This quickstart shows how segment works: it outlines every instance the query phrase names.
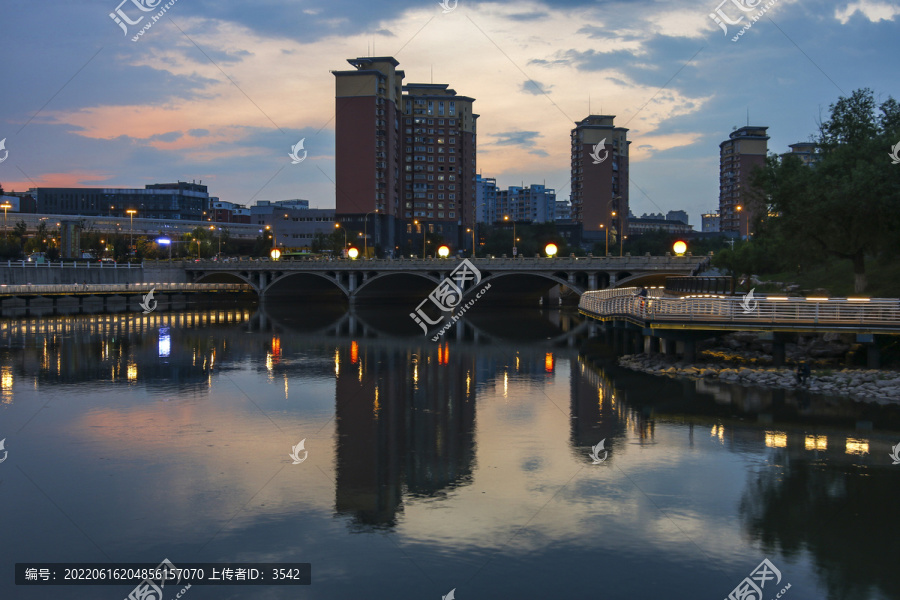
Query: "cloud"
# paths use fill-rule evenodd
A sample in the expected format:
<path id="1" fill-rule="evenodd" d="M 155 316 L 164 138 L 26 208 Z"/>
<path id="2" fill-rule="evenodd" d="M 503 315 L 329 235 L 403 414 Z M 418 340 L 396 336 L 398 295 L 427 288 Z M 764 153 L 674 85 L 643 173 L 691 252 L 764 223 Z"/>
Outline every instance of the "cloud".
<path id="1" fill-rule="evenodd" d="M 526 147 L 531 147 L 535 145 L 535 141 L 541 134 L 535 131 L 512 131 L 489 134 L 498 140 L 493 144 L 502 146 L 509 145 L 514 145 Z"/>
<path id="2" fill-rule="evenodd" d="M 522 83 L 521 87 L 521 91 L 535 95 L 541 95 L 549 93 L 553 86 L 552 85 L 548 86 L 540 82 L 533 80 L 529 80 Z"/>
<path id="3" fill-rule="evenodd" d="M 835 9 L 835 18 L 843 24 L 846 24 L 854 14 L 858 12 L 871 22 L 888 21 L 893 21 L 895 16 L 900 15 L 900 6 L 890 4 L 875 0 L 860 0 L 849 4 L 843 9 Z"/>

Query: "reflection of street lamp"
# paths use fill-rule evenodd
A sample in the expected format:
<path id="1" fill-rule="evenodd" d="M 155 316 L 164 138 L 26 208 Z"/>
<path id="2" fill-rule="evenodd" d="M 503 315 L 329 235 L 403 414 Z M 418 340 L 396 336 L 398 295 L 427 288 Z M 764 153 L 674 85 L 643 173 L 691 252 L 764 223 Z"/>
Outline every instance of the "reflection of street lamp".
<path id="1" fill-rule="evenodd" d="M 137 211 L 133 209 L 128 209 L 125 213 L 129 214 L 131 223 L 130 230 L 130 243 L 132 251 L 134 251 L 133 236 L 133 218 Z"/>
<path id="2" fill-rule="evenodd" d="M 8 209 L 13 207 L 9 202 L 4 202 L 4 204 L 0 205 L 4 210 L 4 231 L 5 235 L 8 235 L 7 214 Z"/>
<path id="3" fill-rule="evenodd" d="M 514 258 L 517 254 L 516 239 L 516 223 L 514 219 L 513 221 L 514 231 L 512 252 Z M 504 221 L 510 221 L 509 216 L 504 216 Z"/>

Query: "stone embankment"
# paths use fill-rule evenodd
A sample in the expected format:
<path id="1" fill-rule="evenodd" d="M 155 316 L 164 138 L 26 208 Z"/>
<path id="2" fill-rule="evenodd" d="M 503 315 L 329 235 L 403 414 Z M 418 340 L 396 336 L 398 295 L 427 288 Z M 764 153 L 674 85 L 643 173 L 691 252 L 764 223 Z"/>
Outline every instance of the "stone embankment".
<path id="1" fill-rule="evenodd" d="M 795 369 L 758 366 L 750 368 L 711 363 L 696 363 L 672 362 L 659 355 L 626 355 L 619 359 L 620 366 L 634 370 L 660 376 L 715 380 L 725 383 L 732 383 L 748 386 L 779 388 L 806 389 L 812 392 L 825 395 L 846 396 L 859 400 L 888 404 L 900 402 L 900 372 L 880 370 L 848 369 L 814 369 L 806 385 L 798 385 Z"/>

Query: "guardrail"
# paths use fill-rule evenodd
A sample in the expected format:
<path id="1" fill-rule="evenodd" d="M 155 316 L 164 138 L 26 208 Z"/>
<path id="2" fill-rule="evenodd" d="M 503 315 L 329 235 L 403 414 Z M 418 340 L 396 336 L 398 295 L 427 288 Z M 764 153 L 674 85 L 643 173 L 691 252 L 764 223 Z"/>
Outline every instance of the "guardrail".
<path id="1" fill-rule="evenodd" d="M 138 269 L 143 268 L 143 263 L 129 263 L 125 262 L 121 263 L 96 261 L 72 261 L 68 262 L 62 261 L 46 261 L 42 262 L 21 260 L 18 261 L 8 260 L 6 267 L 39 268 L 104 268 L 109 269 L 113 268 L 130 269 Z"/>
<path id="2" fill-rule="evenodd" d="M 758 297 L 745 306 L 741 298 L 719 296 L 657 297 L 640 298 L 634 295 L 640 288 L 622 288 L 595 292 L 584 292 L 578 308 L 588 313 L 604 317 L 620 316 L 647 322 L 716 323 L 737 323 L 751 325 L 807 326 L 812 325 L 847 326 L 873 326 L 900 329 L 900 299 L 797 298 L 780 296 Z"/>
<path id="3" fill-rule="evenodd" d="M 129 294 L 145 294 L 152 290 L 157 293 L 218 291 L 252 291 L 253 287 L 248 284 L 220 283 L 126 283 L 122 284 L 46 284 L 0 285 L 0 296 L 49 295 L 64 294 L 68 295 L 115 294 L 122 293 Z"/>

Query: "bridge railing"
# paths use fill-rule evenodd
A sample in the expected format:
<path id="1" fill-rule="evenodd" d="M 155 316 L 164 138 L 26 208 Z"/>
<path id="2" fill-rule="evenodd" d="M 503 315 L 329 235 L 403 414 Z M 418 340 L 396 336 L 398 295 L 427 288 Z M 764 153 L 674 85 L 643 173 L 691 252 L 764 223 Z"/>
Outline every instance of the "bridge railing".
<path id="1" fill-rule="evenodd" d="M 132 263 L 124 262 L 118 263 L 109 261 L 105 262 L 101 261 L 79 261 L 75 260 L 71 261 L 46 261 L 42 262 L 22 260 L 7 260 L 7 267 L 36 268 L 87 268 L 110 269 L 139 269 L 143 268 L 143 263 Z"/>
<path id="2" fill-rule="evenodd" d="M 122 284 L 38 284 L 0 285 L 0 296 L 74 294 L 112 294 L 116 293 L 143 294 L 152 290 L 156 293 L 218 291 L 250 291 L 253 287 L 247 284 L 218 283 L 126 283 Z"/>
<path id="3" fill-rule="evenodd" d="M 661 322 L 734 323 L 792 325 L 830 325 L 900 327 L 900 299 L 792 298 L 780 296 L 759 297 L 745 304 L 741 298 L 717 296 L 697 296 L 680 298 L 662 297 L 641 298 L 634 296 L 635 288 L 583 293 L 579 307 L 583 310 L 599 316 L 625 316 L 644 321 Z"/>

